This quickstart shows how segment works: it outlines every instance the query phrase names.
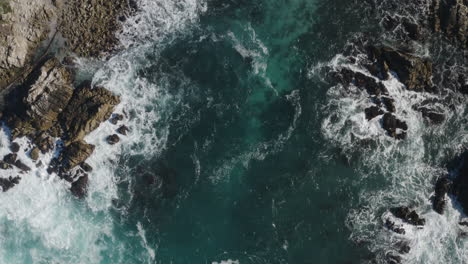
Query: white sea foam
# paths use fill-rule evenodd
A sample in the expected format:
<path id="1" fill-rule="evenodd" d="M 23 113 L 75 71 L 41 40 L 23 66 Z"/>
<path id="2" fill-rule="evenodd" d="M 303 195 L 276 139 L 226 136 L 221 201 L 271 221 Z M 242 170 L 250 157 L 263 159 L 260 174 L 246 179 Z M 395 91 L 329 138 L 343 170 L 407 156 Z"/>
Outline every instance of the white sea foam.
<path id="1" fill-rule="evenodd" d="M 106 136 L 115 133 L 116 126 L 106 122 L 84 139 L 97 147 L 88 162 L 95 168 L 89 176 L 89 193 L 85 201 L 74 198 L 69 191 L 70 184 L 46 173 L 46 166 L 52 157 L 53 153 L 42 155 L 40 159 L 44 166 L 37 168 L 24 150 L 31 147 L 27 139 L 17 139 L 21 147 L 18 157 L 32 169 L 30 173 L 21 174 L 21 182 L 6 193 L 0 194 L 0 263 L 102 263 L 104 258 L 118 259 L 117 263 L 131 263 L 121 257 L 121 252 L 113 256 L 103 256 L 103 251 L 112 252 L 125 249 L 124 242 L 113 238 L 114 223 L 109 212 L 113 201 L 118 195 L 117 184 L 120 179 L 116 177 L 115 169 L 124 169 L 119 162 L 119 156 L 124 155 L 140 154 L 144 156 L 156 153 L 165 147 L 168 131 L 164 126 L 157 126 L 164 114 L 178 99 L 164 91 L 164 83 L 155 83 L 138 75 L 138 70 L 148 63 L 144 58 L 150 46 L 155 58 L 162 49 L 196 23 L 200 13 L 206 10 L 205 1 L 191 0 L 174 1 L 158 0 L 139 0 L 139 12 L 128 20 L 120 37 L 125 50 L 106 62 L 98 62 L 79 59 L 78 63 L 81 68 L 79 76 L 89 77 L 94 75 L 93 83 L 103 86 L 121 96 L 122 102 L 115 111 L 127 115 L 124 122 L 131 130 L 128 137 L 122 136 L 119 145 L 109 146 L 105 141 Z M 142 252 L 146 252 L 146 263 L 153 263 L 156 253 L 153 245 L 149 245 L 143 228 L 140 224 L 137 228 L 142 242 Z M 0 136 L 0 157 L 8 153 L 8 135 L 2 132 Z M 8 171 L 0 171 L 2 177 L 15 176 L 20 172 L 15 169 Z"/>
<path id="2" fill-rule="evenodd" d="M 393 74 L 389 79 L 383 82 L 391 97 L 395 99 L 396 110 L 395 115 L 409 125 L 407 140 L 397 141 L 387 136 L 379 123 L 379 116 L 369 121 L 365 118 L 364 109 L 371 105 L 367 92 L 352 85 L 345 87 L 340 84 L 330 88 L 327 95 L 327 103 L 323 110 L 326 114 L 322 124 L 322 134 L 331 142 L 340 149 L 361 177 L 354 181 L 362 188 L 359 198 L 359 207 L 351 210 L 347 219 L 347 225 L 352 231 L 351 237 L 354 241 L 371 243 L 369 248 L 376 253 L 379 263 L 386 263 L 385 257 L 386 253 L 398 254 L 398 243 L 404 242 L 410 244 L 411 252 L 401 255 L 405 263 L 463 263 L 468 261 L 466 251 L 465 240 L 460 237 L 461 229 L 458 224 L 461 216 L 459 211 L 450 206 L 444 216 L 433 212 L 430 198 L 433 194 L 435 178 L 446 173 L 445 168 L 436 161 L 451 158 L 468 142 L 466 134 L 465 104 L 458 105 L 452 110 L 441 104 L 436 107 L 444 111 L 447 117 L 445 123 L 438 126 L 431 125 L 424 121 L 421 113 L 411 106 L 438 97 L 427 93 L 418 93 L 407 90 Z M 391 215 L 387 209 L 404 205 L 412 206 L 427 222 L 422 229 L 403 223 Z M 371 76 L 367 71 L 356 64 L 348 64 L 342 55 L 337 55 L 327 66 L 335 70 L 345 67 Z M 406 234 L 400 235 L 390 231 L 383 226 L 387 218 L 404 227 Z M 318 73 L 323 64 L 310 70 L 310 78 Z M 459 127 L 457 131 L 445 132 L 449 126 Z M 376 183 L 385 187 L 371 188 Z"/>

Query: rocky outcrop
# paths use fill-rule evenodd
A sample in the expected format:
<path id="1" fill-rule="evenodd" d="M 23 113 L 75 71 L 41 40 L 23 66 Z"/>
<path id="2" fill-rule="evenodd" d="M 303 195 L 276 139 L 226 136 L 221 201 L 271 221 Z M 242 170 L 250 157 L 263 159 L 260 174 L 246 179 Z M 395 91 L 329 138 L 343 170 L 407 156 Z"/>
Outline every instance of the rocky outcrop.
<path id="1" fill-rule="evenodd" d="M 432 91 L 434 90 L 432 82 L 432 63 L 428 60 L 411 55 L 410 54 L 387 47 L 378 47 L 372 46 L 368 48 L 369 53 L 368 54 L 369 58 L 376 62 L 371 67 L 375 68 L 374 72 L 383 76 L 387 76 L 389 70 L 395 72 L 400 80 L 409 90 L 420 91 Z"/>
<path id="2" fill-rule="evenodd" d="M 85 83 L 78 87 L 66 108 L 59 117 L 62 128 L 65 132 L 67 142 L 73 142 L 85 138 L 83 137 L 96 129 L 102 122 L 110 118 L 115 106 L 120 103 L 120 98 L 112 94 L 112 92 L 100 87 L 91 87 L 90 83 Z"/>
<path id="3" fill-rule="evenodd" d="M 66 2 L 63 13 L 60 18 L 60 25 L 59 29 L 66 40 L 66 45 L 75 53 L 80 56 L 87 57 L 99 57 L 108 53 L 114 50 L 118 44 L 118 40 L 115 33 L 119 31 L 121 27 L 121 23 L 129 13 L 132 6 L 128 0 L 91 0 L 87 1 L 70 1 Z"/>
<path id="4" fill-rule="evenodd" d="M 450 40 L 455 43 L 458 43 L 461 47 L 468 48 L 468 2 L 465 0 L 433 0 L 431 8 L 430 20 L 433 32 L 437 32 L 442 33 Z"/>
<path id="5" fill-rule="evenodd" d="M 58 12 L 56 4 L 58 2 L 51 0 L 4 0 L 0 2 L 0 99 L 4 93 L 2 90 L 16 78 L 20 76 L 24 70 L 28 67 L 37 48 L 41 42 L 46 39 Z"/>
<path id="6" fill-rule="evenodd" d="M 396 217 L 401 219 L 406 222 L 410 224 L 418 226 L 422 226 L 425 225 L 425 219 L 419 217 L 419 216 L 415 211 L 403 206 L 404 207 L 399 207 L 393 208 L 390 210 L 392 214 Z"/>
<path id="7" fill-rule="evenodd" d="M 13 127 L 12 134 L 14 138 L 20 136 L 31 135 L 40 132 L 49 130 L 57 121 L 58 116 L 64 109 L 67 105 L 73 93 L 72 77 L 70 72 L 55 59 L 50 59 L 44 63 L 42 67 L 32 73 L 28 78 L 24 85 L 24 94 L 16 93 L 11 97 L 24 97 L 18 103 L 10 107 L 9 123 Z"/>

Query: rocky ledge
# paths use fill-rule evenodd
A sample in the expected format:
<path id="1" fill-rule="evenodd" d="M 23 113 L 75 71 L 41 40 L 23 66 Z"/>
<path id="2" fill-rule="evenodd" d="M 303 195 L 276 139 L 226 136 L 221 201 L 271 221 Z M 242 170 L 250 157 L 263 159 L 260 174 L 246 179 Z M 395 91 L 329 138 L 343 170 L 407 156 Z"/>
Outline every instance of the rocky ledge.
<path id="1" fill-rule="evenodd" d="M 78 1 L 48 0 L 39 1 L 27 0 L 0 0 L 0 100 L 1 120 L 11 131 L 11 152 L 0 161 L 0 169 L 7 170 L 17 169 L 22 173 L 32 170 L 16 156 L 21 147 L 14 140 L 20 137 L 25 137 L 29 139 L 31 146 L 27 152 L 38 168 L 46 164 L 48 174 L 54 174 L 71 183 L 71 191 L 75 196 L 85 197 L 88 184 L 88 174 L 93 168 L 85 162 L 93 153 L 96 147 L 84 141 L 84 137 L 99 127 L 101 123 L 107 120 L 116 125 L 126 117 L 120 114 L 113 114 L 116 105 L 120 104 L 120 98 L 102 87 L 92 86 L 90 81 L 82 81 L 79 85 L 75 85 L 75 70 L 70 62 L 76 56 L 101 59 L 118 48 L 117 34 L 121 28 L 121 23 L 136 7 L 133 0 L 120 0 L 112 1 L 100 0 Z M 20 176 L 0 179 L 0 186 L 4 192 L 20 183 Z M 48 49 L 57 36 L 65 38 L 65 46 L 60 47 L 60 57 Z M 47 164 L 42 163 L 40 154 L 55 152 L 54 158 Z M 131 129 L 121 124 L 115 131 L 123 136 Z M 117 144 L 121 139 L 115 134 L 107 139 L 110 144 Z M 62 62 L 58 57 L 67 58 Z"/>

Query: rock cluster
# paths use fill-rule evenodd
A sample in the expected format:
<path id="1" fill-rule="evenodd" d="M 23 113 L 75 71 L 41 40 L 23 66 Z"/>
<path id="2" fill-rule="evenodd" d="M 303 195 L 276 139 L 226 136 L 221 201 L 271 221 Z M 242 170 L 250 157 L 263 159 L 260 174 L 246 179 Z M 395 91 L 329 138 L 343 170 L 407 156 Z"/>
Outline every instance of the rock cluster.
<path id="1" fill-rule="evenodd" d="M 91 87 L 91 82 L 84 82 L 74 89 L 72 73 L 55 58 L 45 60 L 34 72 L 33 70 L 21 87 L 13 91 L 9 96 L 10 103 L 4 113 L 3 118 L 11 128 L 12 139 L 25 136 L 31 139 L 34 146 L 30 152 L 31 159 L 38 160 L 40 152 L 45 153 L 55 149 L 55 138 L 60 138 L 63 143 L 63 148 L 59 155 L 52 161 L 48 169 L 48 173 L 55 173 L 60 177 L 73 183 L 72 192 L 80 197 L 87 191 L 83 189 L 87 182 L 87 173 L 91 170 L 90 166 L 84 163 L 86 159 L 90 157 L 94 150 L 94 146 L 85 142 L 83 138 L 98 127 L 102 123 L 110 118 L 116 105 L 120 103 L 120 98 L 102 87 Z M 31 170 L 24 163 L 16 159 L 16 154 L 12 153 L 4 157 L 4 164 L 18 167 L 22 171 Z M 20 148 L 12 142 L 11 151 L 15 152 Z M 79 166 L 85 167 L 85 170 L 76 168 Z M 82 188 L 79 192 L 77 188 Z"/>

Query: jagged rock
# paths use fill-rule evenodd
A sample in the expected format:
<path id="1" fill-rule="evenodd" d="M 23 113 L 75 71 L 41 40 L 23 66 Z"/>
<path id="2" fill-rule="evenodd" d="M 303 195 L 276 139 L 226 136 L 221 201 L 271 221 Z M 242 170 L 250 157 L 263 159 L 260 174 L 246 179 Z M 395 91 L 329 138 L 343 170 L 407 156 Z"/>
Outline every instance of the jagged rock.
<path id="1" fill-rule="evenodd" d="M 393 98 L 387 97 L 382 97 L 382 101 L 386 108 L 389 112 L 395 112 L 396 110 L 395 104 L 395 100 Z"/>
<path id="2" fill-rule="evenodd" d="M 44 133 L 40 133 L 36 138 L 34 138 L 33 142 L 42 153 L 44 154 L 48 152 L 54 148 L 54 139 L 46 133 L 42 132 Z"/>
<path id="3" fill-rule="evenodd" d="M 406 133 L 397 133 L 397 129 L 407 130 L 408 128 L 407 123 L 396 118 L 396 116 L 390 113 L 385 113 L 382 119 L 382 124 L 383 128 L 387 131 L 389 135 L 398 139 L 403 139 L 406 137 Z"/>
<path id="4" fill-rule="evenodd" d="M 106 140 L 109 143 L 107 144 L 113 145 L 119 142 L 120 141 L 120 137 L 119 139 L 118 135 L 114 134 L 109 136 L 108 136 Z"/>
<path id="5" fill-rule="evenodd" d="M 92 166 L 85 162 L 82 162 L 80 165 L 81 168 L 86 172 L 91 172 L 93 170 Z"/>
<path id="6" fill-rule="evenodd" d="M 102 122 L 108 119 L 112 113 L 115 106 L 120 102 L 120 98 L 114 95 L 109 91 L 100 87 L 91 88 L 90 83 L 83 83 L 75 92 L 67 107 L 62 113 L 59 118 L 62 126 L 67 135 L 67 142 L 71 142 L 83 139 L 85 135 L 96 129 Z"/>
<path id="7" fill-rule="evenodd" d="M 380 115 L 382 115 L 385 113 L 379 107 L 375 106 L 372 106 L 365 109 L 365 115 L 367 120 L 370 120 Z"/>
<path id="8" fill-rule="evenodd" d="M 435 188 L 435 194 L 433 202 L 433 209 L 438 213 L 442 215 L 446 205 L 446 201 L 445 197 L 446 195 L 449 191 L 452 183 L 448 178 L 444 177 L 437 180 Z"/>
<path id="9" fill-rule="evenodd" d="M 11 165 L 14 165 L 17 159 L 17 154 L 13 153 L 11 153 L 4 156 L 3 161 Z"/>
<path id="10" fill-rule="evenodd" d="M 59 158 L 63 165 L 64 171 L 68 171 L 72 169 L 83 162 L 90 157 L 96 147 L 81 140 L 72 143 L 64 149 Z"/>
<path id="11" fill-rule="evenodd" d="M 121 114 L 113 114 L 110 120 L 111 123 L 115 125 L 120 121 L 122 121 L 124 118 L 125 117 Z"/>
<path id="12" fill-rule="evenodd" d="M 399 234 L 405 234 L 405 232 L 404 228 L 403 228 L 396 226 L 396 224 L 389 219 L 387 219 L 385 223 L 385 226 L 392 231 Z"/>
<path id="13" fill-rule="evenodd" d="M 35 147 L 31 150 L 30 155 L 31 159 L 35 161 L 39 159 L 39 153 L 40 151 L 38 147 Z"/>
<path id="14" fill-rule="evenodd" d="M 13 142 L 10 146 L 10 150 L 14 153 L 16 153 L 20 150 L 20 146 L 17 142 Z"/>
<path id="15" fill-rule="evenodd" d="M 72 183 L 71 189 L 72 194 L 79 198 L 83 198 L 86 196 L 88 187 L 88 175 L 86 174 L 83 176 L 82 176 Z"/>
<path id="16" fill-rule="evenodd" d="M 72 96 L 74 91 L 71 74 L 65 67 L 61 66 L 57 59 L 49 59 L 40 70 L 40 74 L 31 86 L 25 99 L 24 102 L 27 108 L 27 115 L 34 128 L 35 128 L 39 131 L 45 131 L 52 127 L 57 120 L 58 115 L 64 110 Z"/>
<path id="17" fill-rule="evenodd" d="M 442 124 L 445 119 L 445 115 L 442 113 L 438 113 L 434 112 L 424 109 L 422 109 L 422 115 L 433 123 L 436 124 Z"/>
<path id="18" fill-rule="evenodd" d="M 396 217 L 401 219 L 413 225 L 421 226 L 425 224 L 425 219 L 419 217 L 419 216 L 414 210 L 412 211 L 407 207 L 398 207 L 390 209 L 391 213 Z"/>
<path id="19" fill-rule="evenodd" d="M 430 61 L 399 51 L 386 47 L 381 49 L 381 59 L 388 65 L 389 69 L 397 73 L 398 77 L 402 83 L 406 85 L 407 89 L 417 91 L 432 91 L 432 64 Z"/>
<path id="20" fill-rule="evenodd" d="M 408 254 L 410 252 L 411 248 L 408 244 L 407 242 L 399 242 L 397 245 L 398 249 L 399 248 L 398 252 L 401 254 Z"/>
<path id="21" fill-rule="evenodd" d="M 128 135 L 126 134 L 130 131 L 128 127 L 124 125 L 120 126 L 117 130 L 118 133 L 122 135 Z"/>
<path id="22" fill-rule="evenodd" d="M 434 0 L 431 8 L 432 12 L 431 16 L 432 28 L 434 32 L 442 32 L 447 38 L 453 42 L 459 43 L 463 48 L 468 48 L 468 4 L 466 0 Z"/>
<path id="23" fill-rule="evenodd" d="M 19 160 L 19 159 L 15 161 L 14 165 L 19 169 L 22 171 L 29 171 L 32 169 L 21 161 L 22 160 Z"/>
<path id="24" fill-rule="evenodd" d="M 19 176 L 13 177 L 10 176 L 8 179 L 4 178 L 0 178 L 0 187 L 1 187 L 3 192 L 5 192 L 7 191 L 13 187 L 17 184 L 19 184 L 21 178 Z"/>

